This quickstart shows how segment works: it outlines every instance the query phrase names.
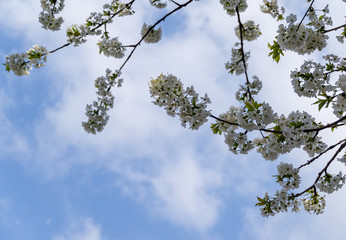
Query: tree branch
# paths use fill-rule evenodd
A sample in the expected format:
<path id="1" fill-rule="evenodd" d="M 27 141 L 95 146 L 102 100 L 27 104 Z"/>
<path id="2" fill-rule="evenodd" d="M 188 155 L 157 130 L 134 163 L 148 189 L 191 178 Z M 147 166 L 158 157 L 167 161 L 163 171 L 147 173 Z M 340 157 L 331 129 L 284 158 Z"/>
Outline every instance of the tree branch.
<path id="1" fill-rule="evenodd" d="M 97 25 L 92 29 L 91 28 L 91 32 L 93 32 L 108 22 L 112 19 L 117 15 L 133 4 L 136 0 L 133 0 L 128 3 L 121 9 L 113 14 L 106 20 L 102 22 Z M 53 53 L 72 44 L 73 43 L 67 43 L 63 45 L 49 52 L 49 53 Z M 88 33 L 86 36 L 89 35 Z M 81 36 L 79 39 L 82 38 Z"/>
<path id="2" fill-rule="evenodd" d="M 246 78 L 247 88 L 247 92 L 246 92 L 249 96 L 249 100 L 252 100 L 252 97 L 249 86 L 250 84 L 250 82 L 248 76 L 246 64 L 245 59 L 244 49 L 243 36 L 243 25 L 240 18 L 240 15 L 238 6 L 237 5 L 236 10 L 239 27 L 240 35 L 241 47 L 240 49 L 242 54 L 242 58 L 241 61 L 243 62 L 244 72 Z"/>
<path id="3" fill-rule="evenodd" d="M 331 29 L 325 30 L 324 29 L 323 33 L 326 33 L 337 30 L 343 27 L 346 27 L 346 24 L 344 24 L 342 25 Z"/>
<path id="4" fill-rule="evenodd" d="M 346 138 L 344 139 L 333 145 L 332 145 L 315 157 L 311 159 L 304 164 L 303 164 L 297 168 L 299 169 L 310 164 L 320 157 L 321 156 L 327 152 L 334 148 L 338 145 L 339 145 L 344 142 L 346 142 Z"/>
<path id="5" fill-rule="evenodd" d="M 298 31 L 301 25 L 307 14 L 310 10 L 310 9 L 312 6 L 315 0 L 312 0 L 312 1 L 309 7 L 305 13 L 303 17 L 297 27 L 297 30 L 295 31 Z"/>
<path id="6" fill-rule="evenodd" d="M 129 55 L 119 69 L 121 71 L 126 64 L 129 60 L 138 46 L 139 46 L 144 39 L 150 32 L 152 30 L 160 23 L 166 19 L 167 17 L 184 7 L 185 7 L 192 2 L 194 1 L 192 0 L 190 0 L 183 4 L 179 4 L 177 8 L 168 13 L 160 19 L 153 25 L 149 28 L 147 32 L 137 43 L 133 45 L 133 48 Z"/>

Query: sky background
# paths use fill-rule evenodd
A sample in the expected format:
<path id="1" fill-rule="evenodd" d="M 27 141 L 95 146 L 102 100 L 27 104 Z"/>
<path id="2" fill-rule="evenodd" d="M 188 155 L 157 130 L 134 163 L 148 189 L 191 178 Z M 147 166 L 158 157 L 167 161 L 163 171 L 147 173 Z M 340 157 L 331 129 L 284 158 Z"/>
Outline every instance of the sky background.
<path id="1" fill-rule="evenodd" d="M 223 113 L 232 105 L 237 105 L 234 94 L 243 78 L 228 75 L 223 64 L 229 60 L 231 48 L 237 40 L 234 35 L 237 19 L 225 14 L 219 1 L 206 0 L 193 3 L 169 18 L 162 25 L 164 38 L 157 44 L 141 44 L 123 70 L 124 86 L 113 90 L 116 105 L 110 112 L 110 121 L 102 133 L 95 135 L 86 134 L 80 124 L 85 120 L 85 106 L 96 98 L 94 80 L 105 73 L 106 68 L 117 69 L 123 61 L 100 56 L 96 45 L 98 38 L 90 37 L 86 44 L 76 48 L 71 46 L 48 56 L 48 62 L 44 68 L 32 70 L 30 76 L 18 77 L 2 68 L 0 75 L 0 240 L 188 240 L 216 240 L 237 239 L 241 240 L 312 239 L 344 239 L 346 232 L 344 224 L 346 192 L 344 188 L 328 197 L 325 214 L 318 216 L 310 215 L 305 212 L 280 214 L 270 218 L 262 218 L 256 204 L 256 196 L 263 196 L 265 192 L 273 194 L 278 187 L 271 176 L 276 174 L 276 164 L 283 161 L 299 165 L 309 159 L 306 153 L 298 150 L 281 157 L 275 162 L 265 161 L 254 151 L 247 155 L 235 155 L 228 151 L 222 136 L 213 135 L 209 128 L 211 120 L 197 131 L 182 128 L 178 119 L 169 117 L 164 110 L 152 104 L 148 88 L 148 81 L 162 73 L 173 73 L 187 86 L 193 85 L 200 94 L 208 93 L 212 103 L 210 107 L 214 116 Z M 334 115 L 328 110 L 318 112 L 311 99 L 299 98 L 294 94 L 289 77 L 290 71 L 300 66 L 305 59 L 319 59 L 327 53 L 343 54 L 346 47 L 337 42 L 331 32 L 328 48 L 305 57 L 288 52 L 278 65 L 268 57 L 267 43 L 273 41 L 278 26 L 270 16 L 261 14 L 256 0 L 241 17 L 243 21 L 251 19 L 259 24 L 263 35 L 255 42 L 245 42 L 245 48 L 250 51 L 249 74 L 258 76 L 264 83 L 258 100 L 269 102 L 277 113 L 288 114 L 295 110 L 307 111 L 324 123 L 335 121 Z M 26 51 L 37 42 L 51 50 L 66 43 L 65 28 L 74 23 L 82 23 L 92 11 L 100 11 L 106 0 L 92 1 L 79 0 L 67 1 L 62 15 L 65 21 L 60 32 L 48 32 L 41 28 L 38 19 L 40 4 L 38 0 L 0 0 L 0 56 L 3 62 L 7 54 Z M 153 23 L 169 10 L 159 10 L 150 6 L 149 1 L 137 1 L 134 5 L 135 15 L 118 19 L 107 29 L 125 45 L 138 42 L 143 22 Z M 302 189 L 311 184 L 320 168 L 327 160 L 328 155 L 314 166 L 304 169 Z M 345 4 L 340 0 L 334 0 L 329 7 L 336 26 L 344 23 L 343 11 Z M 297 0 L 285 3 L 287 14 L 293 10 L 301 17 L 309 4 Z M 345 135 L 345 128 L 332 134 L 328 131 L 322 134 L 327 143 L 335 143 Z M 331 167 L 337 174 L 343 166 L 336 163 Z M 323 8 L 323 2 L 314 6 Z"/>

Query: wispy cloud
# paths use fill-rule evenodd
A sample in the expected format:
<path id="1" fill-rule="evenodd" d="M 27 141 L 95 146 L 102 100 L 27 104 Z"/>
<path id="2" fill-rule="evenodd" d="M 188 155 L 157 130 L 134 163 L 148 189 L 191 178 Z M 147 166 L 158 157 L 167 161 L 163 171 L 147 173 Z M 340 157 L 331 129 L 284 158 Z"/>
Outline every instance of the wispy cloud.
<path id="1" fill-rule="evenodd" d="M 64 232 L 58 235 L 53 237 L 52 240 L 100 240 L 104 239 L 102 236 L 101 232 L 101 228 L 99 225 L 95 224 L 92 218 L 83 218 L 85 219 L 80 219 L 74 222 L 70 225 L 67 228 Z"/>

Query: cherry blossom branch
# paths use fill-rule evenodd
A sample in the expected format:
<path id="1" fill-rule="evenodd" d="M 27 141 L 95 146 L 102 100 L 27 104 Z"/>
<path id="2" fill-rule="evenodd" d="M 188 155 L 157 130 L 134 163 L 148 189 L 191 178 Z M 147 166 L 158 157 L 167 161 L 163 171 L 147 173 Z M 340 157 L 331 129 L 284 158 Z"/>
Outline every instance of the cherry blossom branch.
<path id="1" fill-rule="evenodd" d="M 306 129 L 302 131 L 305 132 L 311 132 L 316 131 L 318 134 L 318 132 L 327 128 L 337 127 L 339 126 L 343 126 L 346 124 L 337 124 L 340 122 L 346 119 L 346 115 L 334 122 L 326 125 L 322 127 L 313 129 Z M 221 122 L 231 125 L 240 126 L 238 123 L 233 123 L 223 119 L 217 117 L 211 114 L 210 117 L 211 117 Z M 278 131 L 262 128 L 260 129 L 255 129 L 257 130 L 265 132 L 282 134 L 282 131 Z"/>
<path id="2" fill-rule="evenodd" d="M 346 142 L 344 138 L 344 143 L 340 146 L 333 156 L 327 163 L 325 167 L 319 172 L 317 177 L 314 183 L 315 184 L 317 183 L 323 172 L 326 172 L 331 163 L 335 160 L 336 156 L 346 147 Z"/>
<path id="3" fill-rule="evenodd" d="M 246 64 L 245 59 L 244 49 L 243 36 L 243 25 L 240 18 L 240 15 L 238 5 L 236 8 L 237 17 L 239 26 L 240 36 L 241 46 L 240 50 L 241 50 L 242 57 L 240 61 L 242 61 L 244 68 L 244 73 L 246 78 L 247 88 L 247 93 L 249 96 L 249 100 L 252 100 L 252 97 L 249 86 L 250 84 L 250 82 L 248 76 Z"/>
<path id="4" fill-rule="evenodd" d="M 346 27 L 346 24 L 342 24 L 344 25 L 341 25 L 337 27 L 331 29 L 325 30 L 324 29 L 323 33 L 326 33 L 337 30 L 341 28 Z"/>
<path id="5" fill-rule="evenodd" d="M 297 168 L 299 169 L 310 164 L 320 157 L 321 156 L 327 152 L 331 150 L 337 146 L 344 142 L 346 142 L 346 138 L 344 139 L 333 145 L 332 145 L 318 155 L 314 157 L 308 161 L 304 164 L 301 165 Z"/>
<path id="6" fill-rule="evenodd" d="M 342 117 L 336 121 L 332 123 L 326 125 L 322 127 L 313 129 L 307 129 L 302 131 L 307 132 L 311 132 L 316 131 L 318 132 L 324 129 L 328 128 L 332 128 L 338 126 L 342 126 L 345 124 L 339 125 L 338 124 L 338 123 L 346 119 L 346 115 Z"/>
<path id="7" fill-rule="evenodd" d="M 327 149 L 325 152 L 328 151 L 338 145 L 343 142 L 336 152 L 334 154 L 330 160 L 329 160 L 325 166 L 318 174 L 314 183 L 309 187 L 303 191 L 299 193 L 294 195 L 294 198 L 298 197 L 302 195 L 311 189 L 314 189 L 315 195 L 317 195 L 316 191 L 316 187 L 315 185 L 321 177 L 324 171 L 325 172 L 326 172 L 331 163 L 335 160 L 336 156 L 346 147 L 346 139 L 343 139 L 343 140 Z M 317 158 L 321 155 L 324 153 L 321 153 Z M 303 165 L 299 167 L 299 168 L 303 166 Z M 308 164 L 310 164 L 309 162 Z M 304 165 L 306 165 L 305 163 Z"/>
<path id="8" fill-rule="evenodd" d="M 310 10 L 315 0 L 312 0 L 311 4 L 310 5 L 304 15 L 297 27 L 297 30 L 295 31 L 298 31 L 303 21 L 307 15 L 307 14 Z"/>
<path id="9" fill-rule="evenodd" d="M 124 62 L 119 69 L 121 71 L 126 64 L 132 56 L 137 47 L 139 46 L 144 39 L 157 25 L 163 21 L 169 16 L 184 7 L 185 7 L 192 2 L 194 1 L 192 0 L 190 0 L 183 4 L 178 4 L 178 7 L 173 10 L 172 11 L 168 13 L 160 19 L 153 25 L 148 29 L 148 30 L 136 44 L 132 45 L 133 47 L 132 51 L 130 53 Z"/>
<path id="10" fill-rule="evenodd" d="M 113 14 L 106 20 L 102 22 L 97 25 L 92 29 L 89 31 L 93 32 L 98 29 L 104 25 L 116 16 L 129 7 L 133 6 L 131 5 L 137 0 L 133 0 L 128 3 L 121 9 Z M 68 43 L 67 43 L 51 51 L 49 51 L 49 53 L 53 53 L 66 47 L 72 44 L 72 42 Z M 82 36 L 78 38 L 81 39 L 82 37 Z M 86 34 L 86 36 L 88 35 L 90 34 Z"/>

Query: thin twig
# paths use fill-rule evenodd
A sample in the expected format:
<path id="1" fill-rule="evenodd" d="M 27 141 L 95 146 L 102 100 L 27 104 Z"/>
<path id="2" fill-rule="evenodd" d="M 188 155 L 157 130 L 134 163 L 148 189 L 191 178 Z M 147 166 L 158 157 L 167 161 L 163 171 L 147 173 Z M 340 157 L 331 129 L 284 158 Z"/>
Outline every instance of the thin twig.
<path id="1" fill-rule="evenodd" d="M 324 29 L 323 33 L 326 33 L 337 30 L 343 27 L 346 27 L 346 24 L 344 24 L 342 25 L 331 29 L 325 30 Z"/>
<path id="2" fill-rule="evenodd" d="M 332 145 L 326 149 L 326 150 L 322 152 L 318 155 L 308 161 L 304 164 L 303 164 L 297 168 L 299 169 L 310 164 L 316 160 L 317 159 L 324 154 L 337 146 L 346 141 L 346 138 L 344 139 L 333 145 Z"/>
<path id="3" fill-rule="evenodd" d="M 309 7 L 305 13 L 303 17 L 297 27 L 297 30 L 295 31 L 298 31 L 301 25 L 307 14 L 310 10 L 310 9 L 312 6 L 315 0 L 312 0 L 312 1 Z"/>
<path id="4" fill-rule="evenodd" d="M 148 29 L 147 33 L 142 36 L 142 37 L 134 46 L 132 50 L 129 55 L 119 69 L 121 71 L 123 67 L 124 67 L 131 57 L 136 49 L 141 43 L 144 39 L 157 25 L 163 21 L 169 16 L 177 11 L 182 8 L 185 7 L 192 2 L 193 2 L 193 0 L 189 0 L 189 1 L 183 4 L 178 5 L 178 7 L 173 10 L 165 15 L 165 16 L 160 19 L 153 25 Z"/>
<path id="5" fill-rule="evenodd" d="M 112 19 L 117 15 L 133 4 L 136 0 L 133 0 L 128 3 L 121 9 L 113 14 L 106 20 L 102 22 L 97 25 L 92 29 L 89 31 L 93 32 L 108 22 Z M 72 42 L 68 43 L 67 43 L 49 52 L 49 53 L 53 53 L 72 44 Z M 89 35 L 90 34 L 86 34 L 86 35 L 82 37 L 84 37 Z M 81 36 L 79 39 L 82 38 Z"/>
<path id="6" fill-rule="evenodd" d="M 315 185 L 318 181 L 324 172 L 326 172 L 331 163 L 335 160 L 336 156 L 342 151 L 342 149 L 346 147 L 346 139 L 343 139 L 344 142 L 338 149 L 332 157 L 327 163 L 325 167 L 319 172 L 315 181 L 312 185 L 303 191 L 299 193 L 294 195 L 294 198 L 298 197 L 305 193 L 311 189 L 314 189 L 315 195 L 317 195 L 316 187 Z"/>
<path id="7" fill-rule="evenodd" d="M 240 49 L 242 54 L 242 58 L 241 61 L 243 62 L 244 72 L 246 78 L 247 88 L 247 93 L 249 96 L 249 100 L 252 100 L 252 97 L 249 86 L 250 84 L 250 82 L 248 76 L 246 64 L 245 57 L 244 49 L 243 36 L 243 25 L 240 18 L 240 15 L 239 10 L 237 5 L 236 10 L 239 27 L 240 35 L 241 47 Z"/>

